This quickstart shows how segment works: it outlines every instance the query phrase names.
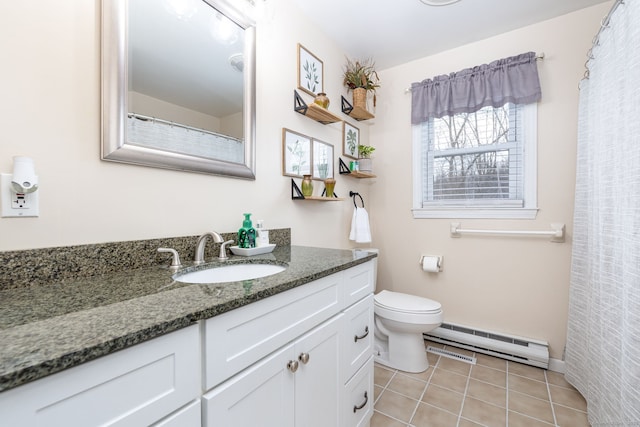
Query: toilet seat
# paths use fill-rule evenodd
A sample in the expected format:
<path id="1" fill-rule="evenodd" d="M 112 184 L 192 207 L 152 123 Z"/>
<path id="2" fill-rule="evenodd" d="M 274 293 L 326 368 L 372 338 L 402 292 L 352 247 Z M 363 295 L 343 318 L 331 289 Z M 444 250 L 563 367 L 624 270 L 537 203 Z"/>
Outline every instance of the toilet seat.
<path id="1" fill-rule="evenodd" d="M 441 304 L 435 301 L 429 299 L 401 293 L 384 290 L 374 296 L 374 305 L 389 311 L 400 313 L 415 314 L 433 314 L 441 312 Z"/>

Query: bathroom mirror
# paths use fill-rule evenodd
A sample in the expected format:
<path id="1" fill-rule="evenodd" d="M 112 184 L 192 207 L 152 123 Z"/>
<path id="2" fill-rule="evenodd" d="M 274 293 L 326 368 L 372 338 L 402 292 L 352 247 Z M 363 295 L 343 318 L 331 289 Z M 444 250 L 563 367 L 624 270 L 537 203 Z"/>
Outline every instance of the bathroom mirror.
<path id="1" fill-rule="evenodd" d="M 102 160 L 250 179 L 255 179 L 255 28 L 253 20 L 226 0 L 102 0 Z"/>

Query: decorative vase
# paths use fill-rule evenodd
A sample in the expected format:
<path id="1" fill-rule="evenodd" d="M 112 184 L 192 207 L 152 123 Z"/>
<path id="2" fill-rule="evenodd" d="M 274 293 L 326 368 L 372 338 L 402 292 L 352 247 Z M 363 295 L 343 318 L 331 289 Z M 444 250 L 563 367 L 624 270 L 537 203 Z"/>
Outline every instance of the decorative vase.
<path id="1" fill-rule="evenodd" d="M 366 89 L 362 88 L 355 88 L 357 89 L 353 89 L 353 104 L 354 108 L 361 108 L 365 110 L 367 110 L 366 105 Z"/>
<path id="2" fill-rule="evenodd" d="M 337 181 L 333 178 L 327 178 L 324 180 L 325 188 L 325 196 L 329 198 L 333 198 L 334 196 L 334 190 L 336 182 Z"/>
<path id="3" fill-rule="evenodd" d="M 301 190 L 304 197 L 308 197 L 312 196 L 313 192 L 313 183 L 311 177 L 311 175 L 303 175 Z"/>
<path id="4" fill-rule="evenodd" d="M 372 163 L 372 159 L 370 158 L 360 158 L 359 160 L 358 158 L 359 171 L 363 172 L 372 173 L 373 171 Z"/>
<path id="5" fill-rule="evenodd" d="M 318 93 L 314 100 L 314 103 L 320 106 L 325 109 L 327 109 L 330 103 L 330 101 L 328 97 L 327 97 L 325 93 Z"/>

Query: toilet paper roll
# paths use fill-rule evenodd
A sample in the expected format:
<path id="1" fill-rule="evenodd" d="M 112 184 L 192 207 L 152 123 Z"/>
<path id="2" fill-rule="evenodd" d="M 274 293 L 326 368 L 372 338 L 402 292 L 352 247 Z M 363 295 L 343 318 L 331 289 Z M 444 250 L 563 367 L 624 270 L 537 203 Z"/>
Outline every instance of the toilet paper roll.
<path id="1" fill-rule="evenodd" d="M 422 258 L 422 267 L 423 271 L 428 272 L 439 272 L 440 270 L 440 258 L 436 256 L 425 256 L 423 257 Z"/>

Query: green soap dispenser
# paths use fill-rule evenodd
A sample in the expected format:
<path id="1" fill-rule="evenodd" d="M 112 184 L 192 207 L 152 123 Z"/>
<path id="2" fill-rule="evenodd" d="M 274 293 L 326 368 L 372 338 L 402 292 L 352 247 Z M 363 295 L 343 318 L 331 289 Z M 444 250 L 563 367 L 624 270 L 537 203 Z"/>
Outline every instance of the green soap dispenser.
<path id="1" fill-rule="evenodd" d="M 251 218 L 250 220 L 251 213 L 244 213 L 245 219 L 244 219 L 242 228 L 239 229 L 238 234 L 238 248 L 252 248 L 256 247 L 256 230 L 253 228 Z"/>

